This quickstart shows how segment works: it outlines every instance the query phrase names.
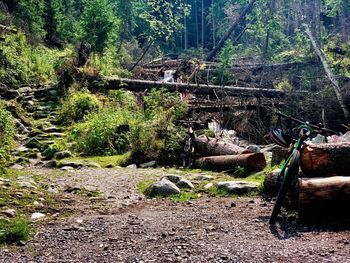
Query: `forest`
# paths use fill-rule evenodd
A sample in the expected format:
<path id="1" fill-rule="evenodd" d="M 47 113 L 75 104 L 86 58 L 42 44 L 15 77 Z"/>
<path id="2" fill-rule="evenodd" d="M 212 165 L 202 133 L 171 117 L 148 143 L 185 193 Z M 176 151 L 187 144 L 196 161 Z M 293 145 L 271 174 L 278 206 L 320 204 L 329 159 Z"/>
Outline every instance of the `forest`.
<path id="1" fill-rule="evenodd" d="M 0 262 L 262 262 L 271 261 L 282 262 L 349 261 L 350 224 L 348 206 L 350 193 L 350 0 L 26 0 L 1 0 L 0 5 Z"/>

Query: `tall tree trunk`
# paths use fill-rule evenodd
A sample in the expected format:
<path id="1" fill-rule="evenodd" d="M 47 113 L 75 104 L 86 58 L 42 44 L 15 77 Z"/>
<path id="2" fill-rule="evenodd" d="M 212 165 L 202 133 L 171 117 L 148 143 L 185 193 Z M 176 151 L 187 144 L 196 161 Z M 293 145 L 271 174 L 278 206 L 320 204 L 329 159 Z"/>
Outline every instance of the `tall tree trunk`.
<path id="1" fill-rule="evenodd" d="M 222 48 L 227 40 L 228 40 L 231 35 L 236 29 L 242 21 L 243 20 L 245 19 L 247 14 L 251 11 L 254 5 L 254 3 L 258 0 L 251 0 L 245 7 L 239 16 L 234 22 L 226 33 L 222 38 L 217 45 L 210 53 L 207 57 L 206 59 L 207 61 L 211 61 L 217 54 Z"/>
<path id="2" fill-rule="evenodd" d="M 196 40 L 196 46 L 198 49 L 199 45 L 199 30 L 198 15 L 198 5 L 197 1 L 199 0 L 194 0 L 194 4 L 195 8 L 194 6 L 195 15 L 194 13 L 195 17 L 195 23 L 196 25 L 195 24 Z"/>
<path id="3" fill-rule="evenodd" d="M 214 0 L 212 0 L 211 4 L 212 8 L 212 30 L 213 44 L 213 48 L 215 48 L 216 44 L 216 28 L 215 17 L 215 13 Z"/>
<path id="4" fill-rule="evenodd" d="M 204 50 L 205 46 L 205 33 L 204 35 L 205 27 L 205 17 L 204 4 L 204 0 L 202 0 L 201 3 L 201 37 L 202 47 Z"/>
<path id="5" fill-rule="evenodd" d="M 330 67 L 328 64 L 326 57 L 324 53 L 319 47 L 317 43 L 317 41 L 313 35 L 311 30 L 309 26 L 306 24 L 302 24 L 304 25 L 306 34 L 308 35 L 311 41 L 313 48 L 320 59 L 323 65 L 325 71 L 329 79 L 333 85 L 334 90 L 341 108 L 344 114 L 345 120 L 350 123 L 350 115 L 341 91 L 338 80 L 336 78 L 332 72 Z"/>
<path id="6" fill-rule="evenodd" d="M 185 13 L 184 14 L 184 49 L 187 50 L 188 48 L 188 39 L 187 24 L 187 17 Z M 185 1 L 186 6 L 187 5 L 187 1 Z"/>
<path id="7" fill-rule="evenodd" d="M 271 34 L 270 23 L 271 20 L 274 19 L 275 6 L 276 0 L 271 0 L 271 2 L 269 4 L 269 16 L 267 20 L 267 31 L 265 40 L 264 53 L 264 58 L 266 59 L 268 57 L 270 37 Z"/>

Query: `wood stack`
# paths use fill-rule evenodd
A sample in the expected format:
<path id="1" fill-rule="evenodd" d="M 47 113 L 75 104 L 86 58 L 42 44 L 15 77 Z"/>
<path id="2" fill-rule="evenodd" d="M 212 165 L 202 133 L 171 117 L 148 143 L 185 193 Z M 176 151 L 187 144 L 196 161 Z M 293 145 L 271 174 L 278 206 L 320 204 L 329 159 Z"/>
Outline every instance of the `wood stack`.
<path id="1" fill-rule="evenodd" d="M 306 178 L 299 178 L 299 218 L 302 223 L 320 223 L 338 220 L 350 219 L 350 211 L 349 207 L 350 201 L 350 143 L 337 143 L 335 144 L 321 144 L 317 145 L 311 144 L 303 148 L 301 159 L 301 168 Z"/>

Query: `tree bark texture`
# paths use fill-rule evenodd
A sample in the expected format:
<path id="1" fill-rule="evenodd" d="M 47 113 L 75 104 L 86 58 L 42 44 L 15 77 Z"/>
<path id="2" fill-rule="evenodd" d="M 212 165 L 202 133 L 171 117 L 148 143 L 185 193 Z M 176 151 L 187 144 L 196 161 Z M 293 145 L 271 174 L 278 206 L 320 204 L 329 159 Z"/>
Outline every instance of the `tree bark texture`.
<path id="1" fill-rule="evenodd" d="M 245 153 L 250 153 L 250 151 L 231 143 L 226 143 L 221 140 L 219 140 L 215 138 L 208 138 L 207 136 L 203 135 L 195 138 L 195 146 L 196 154 L 197 154 L 202 157 L 207 156 L 233 155 L 235 155 Z"/>
<path id="2" fill-rule="evenodd" d="M 98 88 L 101 86 L 97 84 L 99 84 L 101 80 L 105 85 L 105 89 L 125 89 L 136 92 L 154 88 L 164 88 L 170 91 L 191 92 L 195 94 L 204 95 L 214 95 L 221 94 L 227 96 L 257 97 L 274 98 L 282 98 L 287 94 L 283 91 L 271 89 L 250 88 L 242 87 L 226 86 L 224 87 L 217 85 L 192 84 L 188 83 L 172 83 L 157 81 L 138 80 L 132 79 L 115 78 L 111 77 L 102 79 L 97 77 L 91 77 L 90 79 L 94 87 L 94 82 Z M 294 94 L 299 95 L 305 95 L 308 93 L 304 91 L 299 91 Z"/>
<path id="3" fill-rule="evenodd" d="M 319 145 L 311 144 L 307 145 L 303 150 L 301 156 L 301 168 L 304 174 L 308 177 L 324 177 L 338 175 L 346 176 L 350 176 L 350 143 L 334 143 L 332 144 L 317 144 Z"/>
<path id="4" fill-rule="evenodd" d="M 195 164 L 200 167 L 206 168 L 218 171 L 232 170 L 236 167 L 241 166 L 253 171 L 260 171 L 264 169 L 266 165 L 265 155 L 261 153 L 250 153 L 248 154 L 231 155 L 219 156 L 215 156 L 203 157 L 196 160 Z"/>
<path id="5" fill-rule="evenodd" d="M 350 201 L 350 177 L 337 177 L 321 178 L 303 178 L 299 179 L 299 220 L 304 223 L 321 223 L 336 220 L 350 219 L 350 211 L 349 207 Z"/>

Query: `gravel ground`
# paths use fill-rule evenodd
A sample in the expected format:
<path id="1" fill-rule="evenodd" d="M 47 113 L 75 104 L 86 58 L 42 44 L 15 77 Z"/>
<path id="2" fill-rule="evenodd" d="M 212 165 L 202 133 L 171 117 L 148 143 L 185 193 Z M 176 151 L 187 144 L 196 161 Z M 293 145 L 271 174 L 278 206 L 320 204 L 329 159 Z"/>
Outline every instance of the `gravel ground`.
<path id="1" fill-rule="evenodd" d="M 66 218 L 49 218 L 38 225 L 36 235 L 21 248 L 4 247 L 0 249 L 0 262 L 147 262 L 350 262 L 350 225 L 345 224 L 319 227 L 308 227 L 297 224 L 293 216 L 281 218 L 276 227 L 270 227 L 267 220 L 273 205 L 259 197 L 227 198 L 204 198 L 185 203 L 177 203 L 165 200 L 146 200 L 138 195 L 135 190 L 136 183 L 155 174 L 164 174 L 163 170 L 102 170 L 89 170 L 73 171 L 60 176 L 50 176 L 48 170 L 36 170 L 37 174 L 45 174 L 49 178 L 47 183 L 62 189 L 68 186 L 94 188 L 101 192 L 101 198 L 90 200 L 78 198 L 75 203 L 75 212 Z"/>

